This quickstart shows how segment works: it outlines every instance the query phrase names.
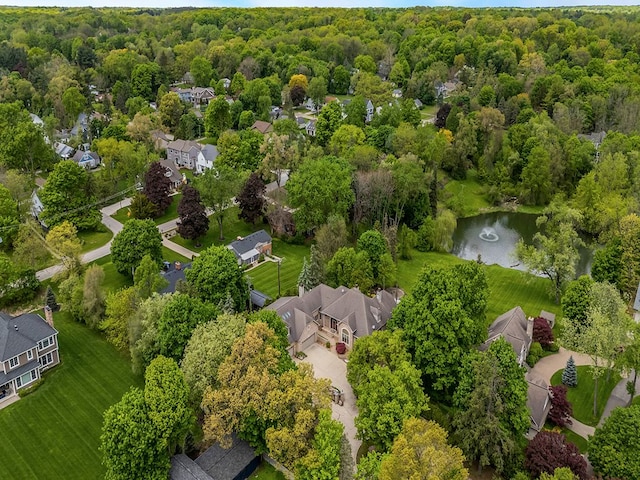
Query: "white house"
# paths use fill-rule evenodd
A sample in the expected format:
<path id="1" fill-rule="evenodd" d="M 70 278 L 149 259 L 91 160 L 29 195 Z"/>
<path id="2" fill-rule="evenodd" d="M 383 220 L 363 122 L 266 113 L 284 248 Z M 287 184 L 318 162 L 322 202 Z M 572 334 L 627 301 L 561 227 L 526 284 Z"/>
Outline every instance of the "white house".
<path id="1" fill-rule="evenodd" d="M 218 148 L 214 145 L 204 145 L 201 150 L 198 154 L 196 162 L 196 173 L 200 174 L 204 173 L 205 170 L 213 168 L 215 161 L 219 154 Z"/>

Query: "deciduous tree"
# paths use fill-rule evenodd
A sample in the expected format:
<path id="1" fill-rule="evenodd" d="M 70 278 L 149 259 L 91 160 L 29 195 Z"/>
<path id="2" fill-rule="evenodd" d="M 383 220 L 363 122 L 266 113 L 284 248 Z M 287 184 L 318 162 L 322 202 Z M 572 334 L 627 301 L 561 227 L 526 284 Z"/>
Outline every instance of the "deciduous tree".
<path id="1" fill-rule="evenodd" d="M 226 130 L 232 126 L 232 122 L 229 105 L 224 96 L 219 96 L 209 104 L 205 113 L 204 123 L 206 135 L 212 138 L 214 142 L 217 142 L 220 135 Z"/>
<path id="2" fill-rule="evenodd" d="M 454 480 L 466 480 L 469 476 L 464 464 L 465 459 L 460 449 L 449 445 L 447 441 L 447 432 L 435 422 L 417 418 L 411 418 L 406 420 L 400 433 L 393 443 L 390 455 L 385 457 L 380 466 L 380 480 L 407 480 L 417 478 L 438 478 Z"/>
<path id="3" fill-rule="evenodd" d="M 185 271 L 186 280 L 193 286 L 201 299 L 214 305 L 218 305 L 224 302 L 227 296 L 227 292 L 231 294 L 236 312 L 245 311 L 248 299 L 248 288 L 234 254 L 224 246 L 211 246 L 193 261 L 191 268 Z"/>
<path id="4" fill-rule="evenodd" d="M 86 324 L 93 328 L 97 327 L 102 319 L 105 311 L 105 298 L 102 285 L 105 275 L 103 268 L 98 265 L 91 265 L 84 274 L 83 285 L 82 310 L 83 314 L 83 318 Z"/>
<path id="5" fill-rule="evenodd" d="M 100 329 L 105 333 L 107 340 L 119 350 L 123 351 L 127 351 L 129 346 L 129 323 L 136 311 L 140 302 L 137 291 L 134 287 L 129 287 L 108 294 L 106 298 L 105 307 L 105 317 L 100 324 Z"/>
<path id="6" fill-rule="evenodd" d="M 182 189 L 182 197 L 177 209 L 180 220 L 177 229 L 180 236 L 184 238 L 194 240 L 206 234 L 209 227 L 209 219 L 206 214 L 205 208 L 201 202 L 200 194 L 197 189 L 189 185 L 185 185 Z"/>
<path id="7" fill-rule="evenodd" d="M 134 284 L 138 297 L 143 300 L 164 289 L 168 284 L 167 280 L 161 275 L 157 260 L 154 260 L 151 256 L 147 254 L 142 259 L 139 265 L 135 270 L 134 275 Z"/>
<path id="8" fill-rule="evenodd" d="M 169 195 L 171 187 L 171 181 L 166 175 L 166 168 L 159 162 L 152 162 L 144 176 L 144 182 L 143 193 L 147 198 L 155 207 L 155 216 L 158 217 L 163 215 L 171 204 L 173 200 Z"/>
<path id="9" fill-rule="evenodd" d="M 573 443 L 567 442 L 564 435 L 549 431 L 544 431 L 537 434 L 534 438 L 528 445 L 525 451 L 525 467 L 530 471 L 533 476 L 537 477 L 544 473 L 553 474 L 556 469 L 565 467 L 570 469 L 576 477 L 582 480 L 589 478 L 587 474 L 587 465 L 585 460 L 578 449 Z"/>
<path id="10" fill-rule="evenodd" d="M 253 224 L 265 214 L 266 208 L 266 201 L 264 197 L 265 189 L 265 184 L 256 173 L 252 173 L 245 182 L 240 192 L 237 197 L 240 209 L 240 217 Z"/>
<path id="11" fill-rule="evenodd" d="M 153 221 L 148 219 L 144 220 L 131 219 L 125 223 L 122 230 L 113 238 L 111 249 L 112 260 L 118 272 L 124 275 L 131 275 L 132 278 L 135 270 L 146 255 L 149 255 L 159 266 L 162 259 L 162 239 L 159 230 Z"/>
<path id="12" fill-rule="evenodd" d="M 213 215 L 218 223 L 220 234 L 218 239 L 223 240 L 223 224 L 227 211 L 233 205 L 233 199 L 238 193 L 242 184 L 242 176 L 238 171 L 226 166 L 219 166 L 214 169 L 209 169 L 201 176 L 196 181 L 195 186 L 199 190 L 203 202 L 205 206 L 210 208 L 214 211 Z"/>
<path id="13" fill-rule="evenodd" d="M 51 229 L 47 235 L 46 240 L 48 246 L 59 256 L 66 274 L 70 275 L 74 273 L 79 273 L 81 263 L 80 261 L 81 243 L 77 236 L 77 231 L 74 225 L 66 220 Z"/>
<path id="14" fill-rule="evenodd" d="M 572 423 L 571 418 L 573 414 L 573 410 L 572 406 L 567 399 L 567 387 L 563 385 L 549 387 L 551 395 L 551 408 L 549 412 L 549 419 L 554 423 L 563 429 L 568 424 Z"/>

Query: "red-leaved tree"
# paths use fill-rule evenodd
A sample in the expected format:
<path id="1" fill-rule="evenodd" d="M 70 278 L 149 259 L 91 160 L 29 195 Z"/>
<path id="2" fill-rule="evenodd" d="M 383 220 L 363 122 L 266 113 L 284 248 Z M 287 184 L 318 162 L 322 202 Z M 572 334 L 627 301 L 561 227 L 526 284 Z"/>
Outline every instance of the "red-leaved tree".
<path id="1" fill-rule="evenodd" d="M 572 424 L 571 419 L 573 412 L 572 406 L 567 397 L 567 387 L 563 385 L 549 387 L 551 398 L 551 408 L 548 417 L 553 423 L 560 427 L 564 427 L 568 424 Z"/>
<path id="2" fill-rule="evenodd" d="M 172 202 L 172 197 L 169 196 L 171 188 L 171 181 L 166 175 L 166 168 L 159 162 L 152 162 L 145 174 L 143 193 L 155 207 L 155 213 L 156 217 L 162 216 L 166 211 Z"/>
<path id="3" fill-rule="evenodd" d="M 533 333 L 533 341 L 539 343 L 545 349 L 549 347 L 554 341 L 554 336 L 551 328 L 547 320 L 541 317 L 534 318 Z"/>
<path id="4" fill-rule="evenodd" d="M 525 466 L 531 473 L 534 478 L 538 478 L 544 472 L 552 475 L 556 468 L 567 467 L 581 480 L 587 480 L 587 465 L 585 460 L 581 455 L 577 447 L 573 443 L 567 442 L 564 435 L 557 433 L 548 431 L 544 431 L 537 434 L 534 438 L 528 445 L 525 451 Z"/>

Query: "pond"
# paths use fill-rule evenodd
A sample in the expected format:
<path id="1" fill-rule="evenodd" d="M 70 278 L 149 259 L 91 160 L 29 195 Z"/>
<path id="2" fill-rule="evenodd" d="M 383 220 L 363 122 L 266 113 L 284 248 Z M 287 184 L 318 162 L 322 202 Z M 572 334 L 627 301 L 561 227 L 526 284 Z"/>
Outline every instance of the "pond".
<path id="1" fill-rule="evenodd" d="M 454 243 L 452 253 L 460 258 L 471 260 L 477 260 L 479 255 L 485 264 L 497 264 L 504 267 L 527 270 L 515 257 L 515 246 L 521 238 L 528 244 L 532 243 L 533 237 L 538 230 L 536 226 L 537 215 L 512 212 L 494 212 L 471 217 L 458 219 L 457 227 L 453 236 Z M 580 259 L 576 268 L 576 276 L 589 273 L 593 257 L 593 248 L 583 247 L 579 249 Z"/>

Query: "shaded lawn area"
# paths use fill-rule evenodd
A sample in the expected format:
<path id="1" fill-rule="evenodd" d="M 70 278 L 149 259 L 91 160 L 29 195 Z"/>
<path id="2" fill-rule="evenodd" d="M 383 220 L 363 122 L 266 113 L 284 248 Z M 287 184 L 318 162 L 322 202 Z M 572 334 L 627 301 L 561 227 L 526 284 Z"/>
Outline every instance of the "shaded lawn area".
<path id="1" fill-rule="evenodd" d="M 263 461 L 253 474 L 249 478 L 252 480 L 285 480 L 285 476 L 281 472 L 277 470 L 271 465 L 267 462 Z"/>
<path id="2" fill-rule="evenodd" d="M 132 279 L 128 276 L 123 275 L 118 272 L 111 259 L 111 255 L 108 255 L 97 260 L 90 264 L 96 264 L 102 266 L 105 276 L 103 283 L 103 287 L 106 293 L 114 292 L 133 285 Z M 172 262 L 179 261 L 183 263 L 189 263 L 191 260 L 171 250 L 162 245 L 163 259 Z"/>
<path id="3" fill-rule="evenodd" d="M 157 226 L 158 225 L 174 219 L 178 217 L 177 208 L 181 198 L 182 194 L 180 193 L 172 196 L 172 202 L 165 213 L 165 214 L 157 218 L 153 219 Z M 121 223 L 124 223 L 130 219 L 128 215 L 129 211 L 129 207 L 123 207 L 116 212 L 112 217 L 113 218 Z"/>
<path id="4" fill-rule="evenodd" d="M 517 270 L 505 268 L 496 265 L 484 266 L 489 288 L 489 294 L 487 310 L 487 326 L 503 313 L 516 306 L 521 306 L 527 315 L 538 316 L 542 309 L 555 313 L 559 319 L 561 312 L 560 304 L 555 304 L 549 293 L 549 280 Z M 431 252 L 421 252 L 413 250 L 413 260 L 398 260 L 398 284 L 407 293 L 411 292 L 424 265 L 428 264 L 437 268 L 447 267 L 462 263 L 464 261 L 450 254 Z M 560 325 L 557 321 L 555 329 Z"/>
<path id="5" fill-rule="evenodd" d="M 253 225 L 246 222 L 238 217 L 239 207 L 233 207 L 228 209 L 225 215 L 223 223 L 223 231 L 224 239 L 220 240 L 220 235 L 218 222 L 214 216 L 209 217 L 210 221 L 208 233 L 196 241 L 185 239 L 177 235 L 171 238 L 172 241 L 192 251 L 200 252 L 212 245 L 226 245 L 232 242 L 239 236 L 243 237 L 262 229 L 267 229 L 268 225 L 260 223 Z M 274 252 L 275 256 L 279 254 Z M 200 246 L 196 246 L 197 242 Z"/>
<path id="6" fill-rule="evenodd" d="M 576 445 L 582 454 L 586 454 L 588 446 L 588 440 L 573 432 L 565 428 L 562 430 L 562 434 L 565 435 L 566 440 Z"/>
<path id="7" fill-rule="evenodd" d="M 619 374 L 612 371 L 603 373 L 598 380 L 597 407 L 597 416 L 593 417 L 593 407 L 594 381 L 589 366 L 578 366 L 578 386 L 573 388 L 568 388 L 567 398 L 573 406 L 573 417 L 585 424 L 596 427 L 613 389 L 621 378 Z M 561 369 L 554 373 L 551 379 L 551 385 L 561 385 L 561 378 L 563 370 Z"/>
<path id="8" fill-rule="evenodd" d="M 310 248 L 304 245 L 294 245 L 288 244 L 279 239 L 273 238 L 273 255 L 283 258 L 280 268 L 281 290 L 281 295 L 284 296 L 288 294 L 297 295 L 297 282 L 303 263 L 305 255 L 308 259 Z M 264 262 L 263 264 L 246 272 L 245 275 L 249 277 L 255 289 L 267 294 L 273 299 L 276 299 L 278 295 L 278 265 L 274 262 Z"/>
<path id="9" fill-rule="evenodd" d="M 59 332 L 59 346 L 62 363 L 46 373 L 44 384 L 35 392 L 0 411 L 0 429 L 3 439 L 0 443 L 0 456 L 3 460 L 2 478 L 75 479 L 92 479 L 103 478 L 105 473 L 99 450 L 103 413 L 109 406 L 119 401 L 123 393 L 133 385 L 142 386 L 142 378 L 133 375 L 128 359 L 112 347 L 99 333 L 71 320 L 66 312 L 57 312 L 55 316 L 55 325 Z"/>
<path id="10" fill-rule="evenodd" d="M 78 232 L 78 237 L 82 243 L 82 248 L 81 252 L 85 253 L 100 247 L 104 245 L 110 241 L 113 235 L 113 233 L 107 228 L 101 224 L 96 230 L 90 231 L 84 231 Z"/>
<path id="11" fill-rule="evenodd" d="M 484 195 L 483 186 L 477 179 L 477 174 L 474 170 L 470 170 L 467 174 L 466 180 L 451 180 L 445 185 L 444 189 L 450 196 L 446 201 L 448 206 L 458 213 L 459 217 L 469 217 L 491 208 L 491 205 Z"/>

